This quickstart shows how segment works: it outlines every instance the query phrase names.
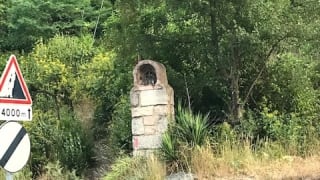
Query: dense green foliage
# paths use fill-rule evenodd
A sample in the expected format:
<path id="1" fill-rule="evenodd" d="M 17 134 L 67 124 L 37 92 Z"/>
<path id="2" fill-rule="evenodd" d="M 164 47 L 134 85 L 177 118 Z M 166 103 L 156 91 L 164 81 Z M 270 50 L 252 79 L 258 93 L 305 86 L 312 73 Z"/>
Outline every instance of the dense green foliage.
<path id="1" fill-rule="evenodd" d="M 16 55 L 33 99 L 34 121 L 23 123 L 30 134 L 32 145 L 32 155 L 28 164 L 34 178 L 46 173 L 49 166 L 56 165 L 65 172 L 75 172 L 77 176 L 90 176 L 95 168 L 104 167 L 113 161 L 119 153 L 129 153 L 131 149 L 131 126 L 129 95 L 132 84 L 132 71 L 138 59 L 152 59 L 163 63 L 167 69 L 169 83 L 174 89 L 176 100 L 180 100 L 199 115 L 193 115 L 180 108 L 177 118 L 178 124 L 185 122 L 189 124 L 180 124 L 178 135 L 185 138 L 185 143 L 191 145 L 202 145 L 206 136 L 218 142 L 225 136 L 237 138 L 240 134 L 248 134 L 255 143 L 264 138 L 286 145 L 295 153 L 304 155 L 320 137 L 319 115 L 320 75 L 319 47 L 320 29 L 320 4 L 318 0 L 277 0 L 185 0 L 181 2 L 172 0 L 134 0 L 130 1 L 118 0 L 0 0 L 0 67 L 4 68 L 6 61 L 12 52 Z M 169 157 L 176 159 L 175 148 L 168 143 Z M 171 142 L 173 134 L 166 134 L 166 139 Z M 206 120 L 205 126 L 199 126 L 201 118 Z M 208 113 L 208 118 L 200 115 Z M 202 128 L 209 128 L 208 132 Z"/>

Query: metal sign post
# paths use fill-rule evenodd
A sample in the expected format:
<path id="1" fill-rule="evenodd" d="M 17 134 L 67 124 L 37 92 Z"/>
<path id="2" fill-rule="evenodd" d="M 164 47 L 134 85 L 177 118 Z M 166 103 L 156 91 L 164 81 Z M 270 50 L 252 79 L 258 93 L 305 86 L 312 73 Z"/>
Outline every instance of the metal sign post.
<path id="1" fill-rule="evenodd" d="M 14 179 L 14 175 L 11 173 L 7 171 L 5 171 L 6 173 L 6 180 L 13 180 Z M 4 125 L 3 123 L 0 127 L 0 128 Z M 7 122 L 9 122 L 8 120 Z"/>
<path id="2" fill-rule="evenodd" d="M 6 180 L 13 180 L 13 176 L 14 178 L 13 174 L 7 171 L 6 172 Z"/>

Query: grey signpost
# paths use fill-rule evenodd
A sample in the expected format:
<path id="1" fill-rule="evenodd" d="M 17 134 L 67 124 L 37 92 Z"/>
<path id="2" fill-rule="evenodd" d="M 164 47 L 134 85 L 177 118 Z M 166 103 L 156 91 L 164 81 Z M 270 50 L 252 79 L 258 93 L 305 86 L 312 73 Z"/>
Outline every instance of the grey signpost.
<path id="1" fill-rule="evenodd" d="M 28 161 L 30 153 L 30 140 L 28 135 L 24 127 L 16 121 L 32 121 L 32 100 L 25 82 L 19 67 L 16 57 L 13 55 L 11 55 L 8 61 L 4 71 L 0 79 L 0 120 L 6 121 L 0 128 L 0 166 L 6 170 L 6 180 L 13 180 L 13 173 L 14 173 L 22 169 Z"/>

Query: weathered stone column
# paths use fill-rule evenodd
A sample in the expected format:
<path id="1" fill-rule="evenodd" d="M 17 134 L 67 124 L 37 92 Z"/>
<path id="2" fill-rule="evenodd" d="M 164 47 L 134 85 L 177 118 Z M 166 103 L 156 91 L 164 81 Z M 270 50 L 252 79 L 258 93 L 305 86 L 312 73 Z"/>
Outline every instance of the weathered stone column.
<path id="1" fill-rule="evenodd" d="M 166 70 L 163 64 L 150 60 L 142 60 L 136 65 L 133 72 L 134 80 L 134 86 L 131 90 L 130 94 L 131 102 L 132 119 L 133 149 L 133 155 L 146 155 L 160 147 L 162 134 L 166 131 L 170 120 L 173 120 L 174 112 L 174 93 L 172 87 L 168 83 L 166 72 Z"/>

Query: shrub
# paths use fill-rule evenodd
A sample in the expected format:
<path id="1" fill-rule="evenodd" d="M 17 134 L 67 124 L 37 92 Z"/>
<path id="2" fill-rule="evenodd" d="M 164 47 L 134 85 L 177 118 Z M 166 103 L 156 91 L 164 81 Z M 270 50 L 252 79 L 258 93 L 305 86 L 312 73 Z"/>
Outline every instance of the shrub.
<path id="1" fill-rule="evenodd" d="M 200 114 L 194 115 L 190 110 L 186 110 L 181 107 L 181 104 L 179 104 L 177 109 L 175 118 L 176 122 L 169 125 L 168 131 L 163 135 L 161 147 L 161 152 L 164 159 L 169 163 L 168 168 L 169 166 L 169 171 L 184 170 L 189 170 L 190 155 L 193 148 L 203 146 L 209 138 L 209 130 L 207 124 L 208 116 L 203 116 Z"/>
<path id="2" fill-rule="evenodd" d="M 237 133 L 236 132 L 231 126 L 231 125 L 226 122 L 221 123 L 223 124 L 217 125 L 217 126 L 212 129 L 214 129 L 213 134 L 214 141 L 218 143 L 231 142 L 236 141 L 237 137 Z"/>
<path id="3" fill-rule="evenodd" d="M 76 176 L 75 171 L 70 171 L 63 168 L 62 168 L 60 163 L 58 162 L 60 161 L 58 161 L 51 163 L 52 162 L 48 163 L 45 167 L 45 173 L 41 175 L 42 176 L 37 179 L 42 180 L 54 180 L 58 179 L 71 180 L 80 180 L 80 178 Z"/>
<path id="4" fill-rule="evenodd" d="M 108 128 L 108 129 L 110 133 L 110 140 L 113 147 L 117 150 L 121 149 L 127 151 L 131 151 L 132 149 L 132 144 L 131 140 L 132 135 L 131 130 L 131 115 L 129 97 L 128 95 L 124 96 L 124 95 L 119 98 L 119 100 L 115 105 L 114 110 L 112 114 L 112 119 L 111 123 Z"/>
<path id="5" fill-rule="evenodd" d="M 13 174 L 13 179 L 24 180 L 28 180 L 32 179 L 32 171 L 31 173 L 30 168 L 27 164 L 23 169 Z M 5 179 L 6 175 L 6 174 L 5 170 L 0 167 L 0 179 L 3 180 Z"/>
<path id="6" fill-rule="evenodd" d="M 25 124 L 27 131 L 29 132 L 32 145 L 31 148 L 32 153 L 31 160 L 31 166 L 34 178 L 39 175 L 44 171 L 45 167 L 48 163 L 58 161 L 62 163 L 60 164 L 63 168 L 67 168 L 71 170 L 75 170 L 80 175 L 87 166 L 91 159 L 91 148 L 92 146 L 90 138 L 91 137 L 84 129 L 81 125 L 79 120 L 73 118 L 69 112 L 63 112 L 60 120 L 57 119 L 52 111 L 45 112 L 36 110 L 34 112 L 33 122 Z"/>
<path id="7" fill-rule="evenodd" d="M 178 149 L 177 138 L 170 133 L 170 131 L 167 131 L 163 136 L 162 138 L 161 149 L 164 157 L 167 162 L 173 162 L 178 160 L 179 158 Z"/>
<path id="8" fill-rule="evenodd" d="M 126 175 L 128 175 L 130 172 L 131 165 L 132 167 L 134 163 L 134 159 L 131 158 L 127 156 L 124 157 L 122 157 L 116 160 L 114 164 L 111 167 L 111 171 L 107 173 L 107 176 L 105 176 L 104 180 L 107 180 L 122 179 L 120 178 L 125 179 Z"/>
<path id="9" fill-rule="evenodd" d="M 70 170 L 75 170 L 78 175 L 82 174 L 85 169 L 89 166 L 89 164 L 92 160 L 92 147 L 93 147 L 91 134 L 89 134 L 81 124 L 79 120 L 75 118 L 68 112 L 64 112 L 63 117 L 59 122 L 60 126 L 58 132 L 59 130 L 59 136 L 60 142 L 57 143 L 58 148 L 56 153 L 57 155 L 57 160 L 61 162 L 63 167 L 67 167 Z"/>
<path id="10" fill-rule="evenodd" d="M 192 147 L 197 146 L 201 146 L 204 144 L 208 137 L 209 133 L 207 126 L 208 119 L 208 115 L 204 116 L 200 114 L 195 115 L 189 110 L 183 109 L 180 104 L 178 106 L 175 119 L 176 123 L 173 129 L 172 129 L 180 141 L 184 142 L 188 144 Z"/>
<path id="11" fill-rule="evenodd" d="M 255 144 L 259 143 L 260 140 L 265 140 L 273 142 L 282 148 L 288 153 L 294 155 L 307 155 L 319 143 L 318 139 L 319 135 L 317 132 L 318 123 L 317 123 L 317 118 L 310 116 L 305 116 L 298 113 L 281 113 L 277 111 L 273 111 L 264 106 L 263 111 L 259 112 L 248 111 L 245 119 L 241 123 L 237 130 L 238 135 L 242 134 L 253 139 Z"/>

